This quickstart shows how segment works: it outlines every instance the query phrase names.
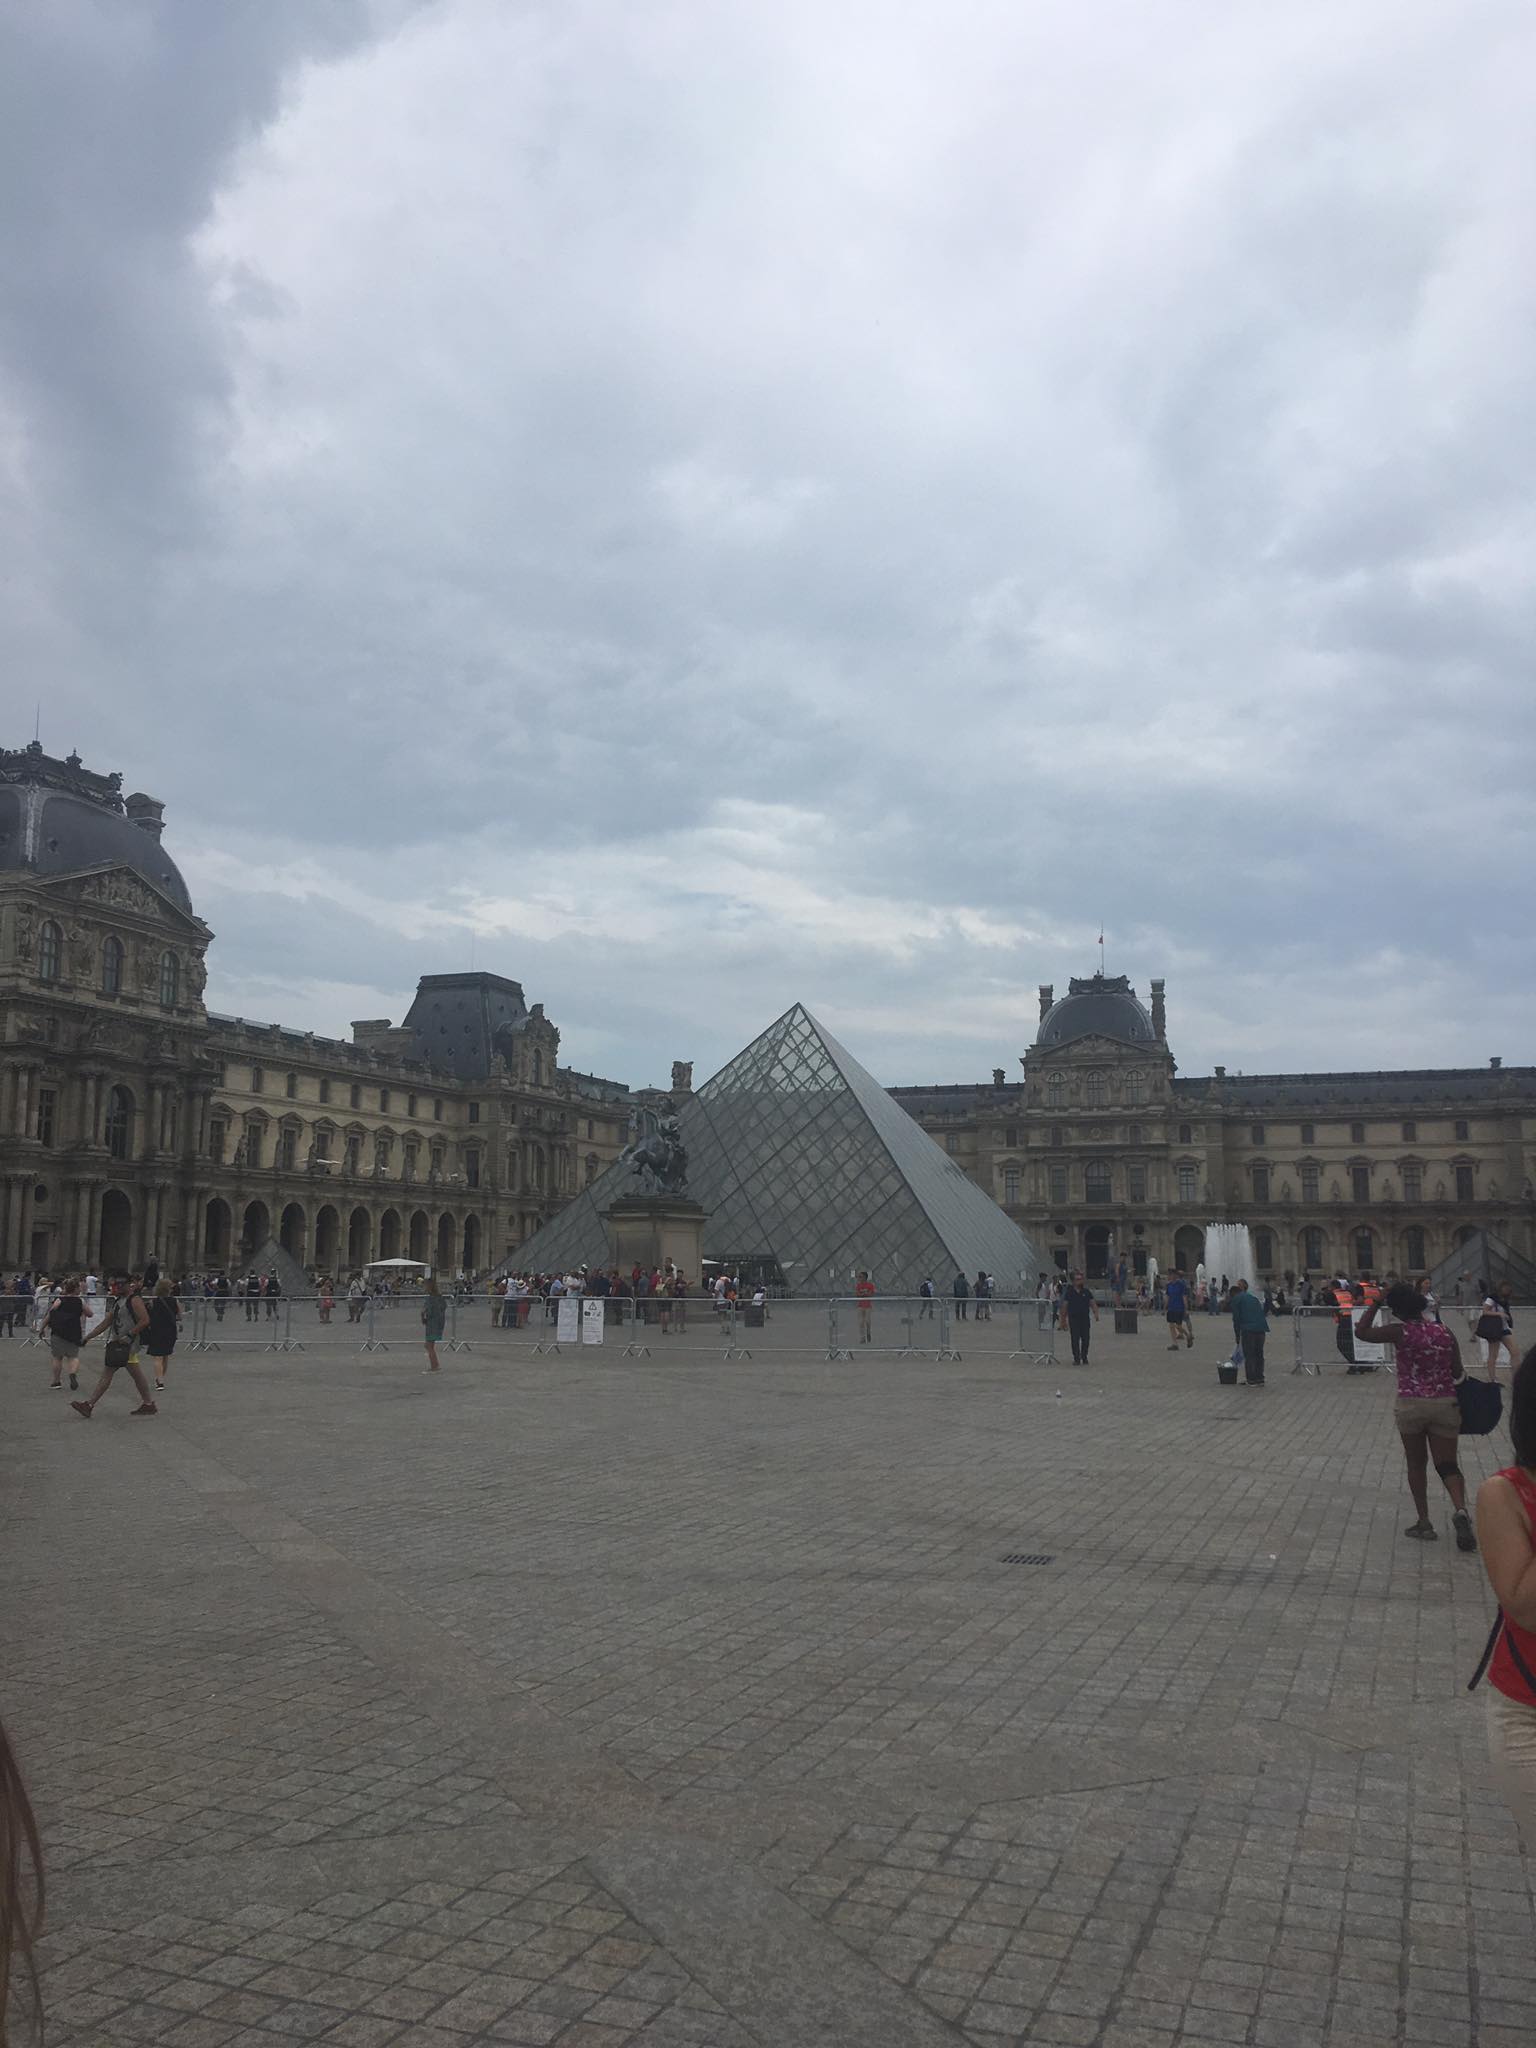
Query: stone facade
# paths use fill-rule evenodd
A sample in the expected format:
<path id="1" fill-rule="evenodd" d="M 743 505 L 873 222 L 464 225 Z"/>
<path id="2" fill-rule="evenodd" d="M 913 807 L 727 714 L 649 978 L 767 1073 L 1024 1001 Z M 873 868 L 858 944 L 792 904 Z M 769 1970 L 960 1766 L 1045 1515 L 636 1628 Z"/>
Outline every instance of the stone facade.
<path id="1" fill-rule="evenodd" d="M 209 1013 L 203 1001 L 210 934 L 160 843 L 161 805 L 34 746 L 0 758 L 0 1267 L 46 1269 L 139 1267 L 153 1251 L 171 1269 L 240 1264 L 273 1237 L 301 1263 L 337 1275 L 376 1257 L 420 1257 L 447 1271 L 484 1269 L 507 1255 L 618 1155 L 628 1137 L 629 1097 L 623 1086 L 559 1066 L 559 1031 L 513 982 L 488 973 L 424 977 L 406 1022 L 360 1021 L 350 1042 Z"/>
<path id="2" fill-rule="evenodd" d="M 1074 978 L 1064 999 L 1042 986 L 1038 1038 L 1023 1056 L 1021 1082 L 996 1069 L 991 1083 L 893 1089 L 893 1095 L 1032 1238 L 1043 1261 L 1097 1276 L 1122 1251 L 1134 1272 L 1198 1263 L 1207 1222 L 1247 1222 L 1262 1275 L 1427 1271 L 1477 1229 L 1487 1229 L 1528 1255 L 1536 1255 L 1536 1070 L 1530 1066 L 1367 1073 L 1236 1075 L 1219 1066 L 1211 1077 L 1180 1078 L 1168 1043 L 1163 982 L 1152 982 L 1150 1009 L 1140 1004 L 1124 978 Z"/>

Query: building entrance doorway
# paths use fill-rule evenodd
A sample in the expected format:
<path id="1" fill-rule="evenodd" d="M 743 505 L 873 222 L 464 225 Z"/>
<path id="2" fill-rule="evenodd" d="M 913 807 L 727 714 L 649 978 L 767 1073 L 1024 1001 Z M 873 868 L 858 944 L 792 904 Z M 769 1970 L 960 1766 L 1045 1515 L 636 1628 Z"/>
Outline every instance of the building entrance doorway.
<path id="1" fill-rule="evenodd" d="M 1104 1279 L 1108 1273 L 1112 1232 L 1110 1226 L 1096 1223 L 1086 1227 L 1084 1235 L 1085 1259 L 1085 1274 L 1088 1279 Z"/>
<path id="2" fill-rule="evenodd" d="M 1189 1224 L 1176 1230 L 1174 1238 L 1174 1264 L 1178 1271 L 1192 1277 L 1197 1267 L 1203 1262 L 1205 1250 L 1204 1231 Z"/>
<path id="3" fill-rule="evenodd" d="M 126 1271 L 129 1265 L 132 1221 L 132 1207 L 128 1196 L 120 1189 L 110 1188 L 103 1192 L 100 1213 L 100 1260 L 103 1271 L 109 1275 Z"/>

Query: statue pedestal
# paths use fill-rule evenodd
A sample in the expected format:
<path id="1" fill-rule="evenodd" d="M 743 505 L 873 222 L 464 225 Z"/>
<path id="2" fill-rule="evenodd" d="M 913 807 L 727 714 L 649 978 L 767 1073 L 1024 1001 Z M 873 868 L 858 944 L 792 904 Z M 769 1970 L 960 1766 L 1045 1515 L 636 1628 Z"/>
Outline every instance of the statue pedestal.
<path id="1" fill-rule="evenodd" d="M 709 1212 L 685 1195 L 657 1194 L 623 1195 L 604 1212 L 616 1267 L 623 1272 L 637 1264 L 648 1269 L 675 1266 L 696 1288 L 702 1277 L 702 1236 Z"/>

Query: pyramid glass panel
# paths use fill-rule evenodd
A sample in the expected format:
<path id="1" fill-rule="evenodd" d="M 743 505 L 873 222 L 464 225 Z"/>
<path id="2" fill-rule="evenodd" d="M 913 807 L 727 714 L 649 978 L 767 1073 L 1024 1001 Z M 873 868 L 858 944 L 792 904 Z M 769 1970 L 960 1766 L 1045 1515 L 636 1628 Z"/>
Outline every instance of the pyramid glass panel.
<path id="1" fill-rule="evenodd" d="M 1025 1235 L 816 1020 L 797 1003 L 677 1108 L 689 1157 L 689 1195 L 708 1212 L 704 1256 L 776 1261 L 794 1294 L 847 1293 L 859 1268 L 868 1267 L 882 1292 L 912 1294 L 925 1277 L 943 1289 L 956 1272 L 989 1271 L 1002 1294 L 1032 1290 L 1040 1267 Z M 613 1165 L 506 1263 L 534 1271 L 608 1263 L 612 1256 L 603 1212 L 635 1185 L 629 1168 Z"/>

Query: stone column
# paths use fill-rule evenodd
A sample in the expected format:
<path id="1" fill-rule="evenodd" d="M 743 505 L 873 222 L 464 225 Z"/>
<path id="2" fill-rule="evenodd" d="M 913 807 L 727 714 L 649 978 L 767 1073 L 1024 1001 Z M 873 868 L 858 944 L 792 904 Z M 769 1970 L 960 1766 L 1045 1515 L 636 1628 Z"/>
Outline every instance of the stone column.
<path id="1" fill-rule="evenodd" d="M 88 1144 L 96 1147 L 101 1141 L 104 1074 L 99 1070 L 89 1075 L 89 1127 L 86 1135 Z"/>
<path id="2" fill-rule="evenodd" d="M 33 1207 L 33 1185 L 32 1176 L 18 1177 L 16 1185 L 16 1247 L 15 1258 L 17 1265 L 24 1268 L 30 1266 L 31 1230 Z"/>
<path id="3" fill-rule="evenodd" d="M 87 1262 L 99 1272 L 100 1266 L 100 1208 L 103 1185 L 100 1181 L 92 1180 L 87 1185 L 87 1201 L 84 1255 Z"/>
<path id="4" fill-rule="evenodd" d="M 31 1134 L 29 1129 L 33 1094 L 34 1068 L 25 1065 L 18 1070 L 16 1112 L 13 1128 L 16 1137 L 25 1138 Z"/>

